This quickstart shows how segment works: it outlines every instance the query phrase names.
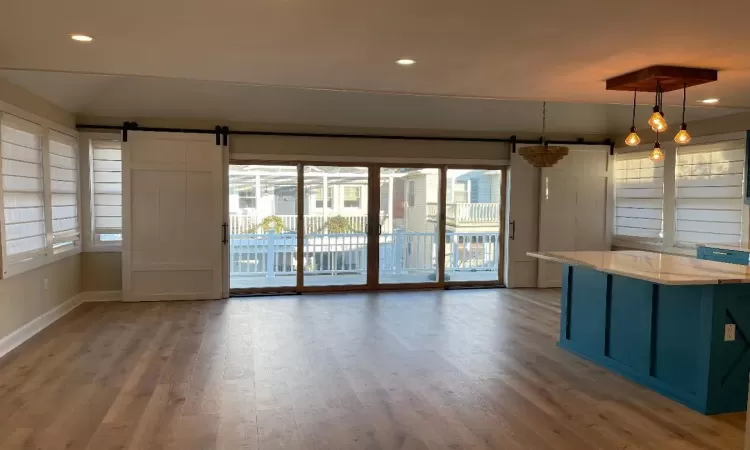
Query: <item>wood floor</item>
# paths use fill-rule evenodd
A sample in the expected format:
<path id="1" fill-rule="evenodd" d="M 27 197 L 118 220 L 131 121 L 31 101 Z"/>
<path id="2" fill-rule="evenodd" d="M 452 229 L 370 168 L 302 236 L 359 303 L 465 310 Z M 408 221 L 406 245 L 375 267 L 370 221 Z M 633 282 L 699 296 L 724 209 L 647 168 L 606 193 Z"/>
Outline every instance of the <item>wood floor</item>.
<path id="1" fill-rule="evenodd" d="M 85 304 L 0 361 L 0 449 L 234 449 L 631 449 L 742 449 L 745 414 L 705 417 L 556 348 L 559 307 L 558 292 L 530 290 L 463 290 L 459 291 L 272 297 L 211 302 Z"/>

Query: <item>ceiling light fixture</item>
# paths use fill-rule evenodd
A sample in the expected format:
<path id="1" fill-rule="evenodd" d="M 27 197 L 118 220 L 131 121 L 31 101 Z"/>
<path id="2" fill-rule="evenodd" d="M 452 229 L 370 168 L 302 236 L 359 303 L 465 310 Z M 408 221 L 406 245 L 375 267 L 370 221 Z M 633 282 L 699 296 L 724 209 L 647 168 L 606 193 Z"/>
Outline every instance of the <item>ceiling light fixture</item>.
<path id="1" fill-rule="evenodd" d="M 94 39 L 90 36 L 79 34 L 73 34 L 69 37 L 74 40 L 80 42 L 90 42 Z"/>
<path id="2" fill-rule="evenodd" d="M 415 64 L 416 62 L 415 60 L 406 58 L 402 58 L 404 59 L 399 59 L 395 62 L 398 64 L 403 66 L 407 66 Z"/>
<path id="3" fill-rule="evenodd" d="M 653 113 L 648 121 L 648 123 L 651 127 L 653 131 L 658 132 L 665 132 L 668 126 L 665 118 L 663 112 L 662 104 L 663 98 L 663 92 L 659 81 L 657 78 L 656 85 L 656 96 L 655 105 L 653 109 Z"/>
<path id="4" fill-rule="evenodd" d="M 638 90 L 634 90 L 633 103 L 632 118 L 632 122 L 629 135 L 626 137 L 625 141 L 626 145 L 631 146 L 635 146 L 639 145 L 641 140 L 637 133 L 637 130 L 635 126 L 636 105 L 637 91 Z"/>
<path id="5" fill-rule="evenodd" d="M 659 134 L 657 131 L 656 137 L 656 141 L 652 150 L 649 155 L 649 159 L 654 162 L 656 162 L 660 161 L 664 158 L 664 154 L 661 148 L 658 135 Z"/>
<path id="6" fill-rule="evenodd" d="M 719 103 L 719 99 L 717 98 L 710 98 L 706 99 L 700 100 L 698 102 L 706 104 L 715 104 Z"/>
<path id="7" fill-rule="evenodd" d="M 640 142 L 635 129 L 635 118 L 636 92 L 655 92 L 655 104 L 652 113 L 649 118 L 648 123 L 656 134 L 656 139 L 653 149 L 649 154 L 649 158 L 655 162 L 663 160 L 665 156 L 659 140 L 659 134 L 665 131 L 668 127 L 663 108 L 663 96 L 665 92 L 670 92 L 683 89 L 683 100 L 682 121 L 680 129 L 673 139 L 679 145 L 685 145 L 690 142 L 691 137 L 687 130 L 687 125 L 685 121 L 687 88 L 713 82 L 718 80 L 718 70 L 714 69 L 661 65 L 654 65 L 606 79 L 606 89 L 618 91 L 634 91 L 634 108 L 630 134 L 625 138 L 625 143 L 630 146 L 637 146 Z M 711 98 L 698 101 L 707 104 L 717 103 L 718 99 Z"/>
<path id="8" fill-rule="evenodd" d="M 543 102 L 542 121 L 542 130 L 541 145 L 537 145 L 520 148 L 518 152 L 525 160 L 537 168 L 552 167 L 565 156 L 569 153 L 568 147 L 558 146 L 550 146 L 545 138 L 546 124 L 546 102 Z"/>
<path id="9" fill-rule="evenodd" d="M 680 130 L 675 136 L 674 141 L 679 144 L 685 145 L 689 143 L 691 139 L 690 135 L 687 131 L 687 126 L 685 121 L 686 105 L 686 84 L 683 87 L 683 98 L 682 117 L 682 121 L 681 125 Z"/>

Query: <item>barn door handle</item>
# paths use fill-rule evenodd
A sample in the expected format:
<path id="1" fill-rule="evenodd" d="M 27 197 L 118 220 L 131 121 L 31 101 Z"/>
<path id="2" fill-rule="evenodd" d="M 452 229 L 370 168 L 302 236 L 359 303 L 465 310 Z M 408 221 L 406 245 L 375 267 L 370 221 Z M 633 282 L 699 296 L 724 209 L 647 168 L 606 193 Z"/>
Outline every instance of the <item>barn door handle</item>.
<path id="1" fill-rule="evenodd" d="M 511 221 L 510 224 L 510 235 L 509 239 L 514 240 L 515 238 L 515 233 L 516 223 L 515 221 Z"/>
<path id="2" fill-rule="evenodd" d="M 226 222 L 222 224 L 223 232 L 223 236 L 222 243 L 226 245 L 228 242 L 228 225 Z"/>

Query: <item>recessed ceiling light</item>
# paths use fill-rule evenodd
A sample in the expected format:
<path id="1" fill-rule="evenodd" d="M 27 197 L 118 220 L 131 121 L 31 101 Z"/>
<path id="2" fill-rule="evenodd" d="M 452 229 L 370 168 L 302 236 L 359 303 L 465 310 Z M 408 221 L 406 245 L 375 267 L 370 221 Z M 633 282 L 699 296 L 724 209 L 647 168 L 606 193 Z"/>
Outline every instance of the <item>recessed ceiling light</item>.
<path id="1" fill-rule="evenodd" d="M 69 37 L 72 39 L 76 41 L 83 42 L 89 42 L 93 41 L 93 38 L 89 36 L 80 34 L 73 34 Z"/>
<path id="2" fill-rule="evenodd" d="M 416 62 L 415 60 L 411 59 L 403 58 L 405 59 L 400 59 L 395 62 L 400 65 L 407 66 L 415 64 Z"/>
<path id="3" fill-rule="evenodd" d="M 716 104 L 720 101 L 719 100 L 718 98 L 711 98 L 707 99 L 699 100 L 700 103 L 709 104 Z"/>

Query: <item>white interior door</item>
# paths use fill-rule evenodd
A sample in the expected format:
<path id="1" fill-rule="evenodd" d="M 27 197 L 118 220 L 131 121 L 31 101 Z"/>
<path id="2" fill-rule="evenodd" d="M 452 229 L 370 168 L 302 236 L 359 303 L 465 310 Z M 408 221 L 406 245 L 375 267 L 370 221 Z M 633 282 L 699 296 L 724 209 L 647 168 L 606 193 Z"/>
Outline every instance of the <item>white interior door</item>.
<path id="1" fill-rule="evenodd" d="M 123 296 L 126 301 L 216 299 L 222 296 L 224 250 L 222 244 L 223 200 L 222 148 L 215 145 L 214 136 L 170 133 L 129 132 L 123 151 Z"/>
<path id="2" fill-rule="evenodd" d="M 610 169 L 612 159 L 609 154 L 609 146 L 572 146 L 569 154 L 553 167 L 542 169 L 540 183 L 539 251 L 584 251 L 588 250 L 607 251 L 611 249 L 611 232 L 608 219 L 608 208 L 612 201 Z M 562 279 L 561 264 L 539 260 L 537 285 L 541 288 L 560 287 Z"/>
<path id="3" fill-rule="evenodd" d="M 529 256 L 525 253 L 536 251 L 538 246 L 539 202 L 539 184 L 540 170 L 534 167 L 526 161 L 517 153 L 511 153 L 509 179 L 508 224 L 507 240 L 506 285 L 510 288 L 537 287 L 537 259 Z M 518 149 L 524 146 L 519 144 Z"/>

